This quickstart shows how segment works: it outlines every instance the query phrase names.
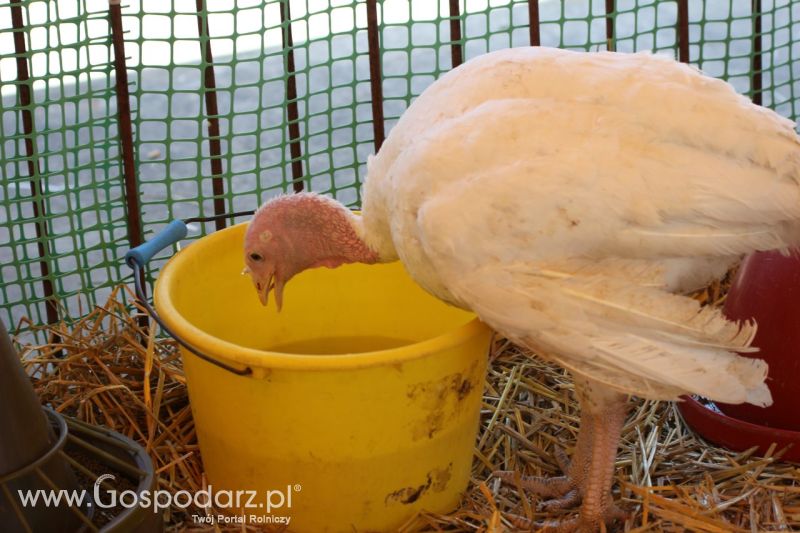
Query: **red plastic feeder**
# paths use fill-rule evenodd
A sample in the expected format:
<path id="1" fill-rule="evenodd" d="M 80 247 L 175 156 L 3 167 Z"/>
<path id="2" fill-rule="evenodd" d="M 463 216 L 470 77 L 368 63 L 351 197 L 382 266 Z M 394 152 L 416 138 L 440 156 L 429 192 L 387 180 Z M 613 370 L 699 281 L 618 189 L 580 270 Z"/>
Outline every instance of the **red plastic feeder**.
<path id="1" fill-rule="evenodd" d="M 702 403 L 693 398 L 686 398 L 678 406 L 686 422 L 705 439 L 735 451 L 741 451 L 757 445 L 762 456 L 773 442 L 777 444 L 776 451 L 791 446 L 782 457 L 783 460 L 800 462 L 800 263 L 799 256 L 784 256 L 775 252 L 755 253 L 746 258 L 731 287 L 724 309 L 726 316 L 736 320 L 755 319 L 759 325 L 754 343 L 761 351 L 746 356 L 764 359 L 769 365 L 768 383 L 774 402 L 770 407 L 762 408 L 747 404 L 738 405 Z"/>

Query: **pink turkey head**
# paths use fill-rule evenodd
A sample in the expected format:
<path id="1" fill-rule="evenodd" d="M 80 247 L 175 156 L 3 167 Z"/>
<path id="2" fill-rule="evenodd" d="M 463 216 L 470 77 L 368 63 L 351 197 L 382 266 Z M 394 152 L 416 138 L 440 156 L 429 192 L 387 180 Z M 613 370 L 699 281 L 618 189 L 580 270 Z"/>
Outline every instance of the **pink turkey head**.
<path id="1" fill-rule="evenodd" d="M 246 268 L 245 272 L 250 274 L 262 304 L 267 305 L 270 290 L 274 290 L 278 311 L 282 308 L 284 286 L 295 275 L 309 268 L 322 267 L 333 268 L 345 263 L 358 262 L 373 263 L 378 260 L 377 254 L 369 249 L 356 232 L 356 217 L 345 207 L 336 201 L 313 193 L 300 193 L 276 197 L 266 202 L 255 214 L 246 232 L 244 246 Z"/>

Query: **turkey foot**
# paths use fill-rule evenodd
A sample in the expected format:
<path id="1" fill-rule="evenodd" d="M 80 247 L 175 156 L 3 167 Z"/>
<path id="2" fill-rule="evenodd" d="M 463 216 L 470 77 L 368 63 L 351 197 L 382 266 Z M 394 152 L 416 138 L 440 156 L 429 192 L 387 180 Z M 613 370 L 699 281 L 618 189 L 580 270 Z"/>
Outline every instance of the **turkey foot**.
<path id="1" fill-rule="evenodd" d="M 613 503 L 611 492 L 616 454 L 621 431 L 628 409 L 627 397 L 602 385 L 580 378 L 576 378 L 576 390 L 581 406 L 581 416 L 578 440 L 573 458 L 570 462 L 562 450 L 556 449 L 555 458 L 566 475 L 552 478 L 532 477 L 521 478 L 521 486 L 541 496 L 555 498 L 544 502 L 543 509 L 550 510 L 570 508 L 580 504 L 578 516 L 567 520 L 528 524 L 530 527 L 559 532 L 599 532 L 604 524 L 609 525 L 615 520 L 625 518 L 625 513 Z M 504 471 L 493 474 L 507 482 L 514 482 L 514 473 Z"/>
<path id="2" fill-rule="evenodd" d="M 588 471 L 591 457 L 592 439 L 594 417 L 582 410 L 577 441 L 572 461 L 563 449 L 557 446 L 554 451 L 554 457 L 564 475 L 555 477 L 523 476 L 519 479 L 521 487 L 543 498 L 552 498 L 542 503 L 545 510 L 565 509 L 577 506 L 581 501 L 582 491 L 581 487 Z M 495 471 L 492 475 L 510 484 L 515 484 L 515 473 L 511 471 Z"/>
<path id="3" fill-rule="evenodd" d="M 556 448 L 554 454 L 560 468 L 564 475 L 555 477 L 527 476 L 520 477 L 519 482 L 521 487 L 541 497 L 552 498 L 543 503 L 544 508 L 549 510 L 554 509 L 570 508 L 580 503 L 581 499 L 581 485 L 585 477 L 590 457 L 591 440 L 587 437 L 591 432 L 588 419 L 586 426 L 582 426 L 578 444 L 572 461 L 560 447 Z M 510 484 L 515 484 L 515 471 L 495 471 L 492 475 Z"/>

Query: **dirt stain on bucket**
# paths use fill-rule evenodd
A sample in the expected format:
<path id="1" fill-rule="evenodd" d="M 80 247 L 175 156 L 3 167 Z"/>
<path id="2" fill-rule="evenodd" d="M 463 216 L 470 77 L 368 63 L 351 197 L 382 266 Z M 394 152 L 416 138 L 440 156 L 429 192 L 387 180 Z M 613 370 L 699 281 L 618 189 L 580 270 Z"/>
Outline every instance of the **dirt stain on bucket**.
<path id="1" fill-rule="evenodd" d="M 426 381 L 412 385 L 407 392 L 407 396 L 411 401 L 419 404 L 423 411 L 427 413 L 423 419 L 412 427 L 412 439 L 417 440 L 424 438 L 432 438 L 453 418 L 462 410 L 462 404 L 481 378 L 475 375 L 477 364 L 473 363 L 470 369 L 464 373 L 451 374 L 437 380 Z"/>
<path id="2" fill-rule="evenodd" d="M 426 491 L 439 492 L 444 491 L 451 477 L 453 464 L 449 463 L 447 467 L 442 469 L 435 469 L 429 472 L 426 477 L 426 482 L 420 485 L 416 486 L 405 487 L 392 492 L 386 496 L 385 501 L 386 504 L 395 502 L 407 505 L 416 502 Z"/>

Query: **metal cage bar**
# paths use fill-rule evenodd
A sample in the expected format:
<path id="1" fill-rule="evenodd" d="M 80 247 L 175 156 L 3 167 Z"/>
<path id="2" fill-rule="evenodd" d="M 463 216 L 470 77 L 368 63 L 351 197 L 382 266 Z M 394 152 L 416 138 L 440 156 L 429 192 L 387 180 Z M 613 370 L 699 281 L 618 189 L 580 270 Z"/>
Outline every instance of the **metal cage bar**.
<path id="1" fill-rule="evenodd" d="M 383 107 L 383 97 L 379 33 L 376 0 L 367 0 L 368 49 L 369 61 L 372 116 L 375 152 L 379 150 L 385 139 L 385 129 Z"/>
<path id="2" fill-rule="evenodd" d="M 21 110 L 28 175 L 30 179 L 31 201 L 34 217 L 42 287 L 45 299 L 47 321 L 51 324 L 58 322 L 59 318 L 49 259 L 48 246 L 48 229 L 46 219 L 46 209 L 42 195 L 43 191 L 40 168 L 36 148 L 33 116 L 31 110 L 32 99 L 30 75 L 26 58 L 25 28 L 22 12 L 22 0 L 11 0 L 11 9 L 12 25 L 14 29 L 13 39 L 16 53 L 17 85 L 18 97 Z"/>
<path id="3" fill-rule="evenodd" d="M 280 2 L 280 10 L 282 30 L 283 48 L 286 59 L 287 70 L 286 87 L 286 102 L 288 121 L 289 141 L 291 161 L 293 191 L 299 192 L 304 189 L 303 179 L 304 175 L 300 139 L 299 115 L 297 101 L 296 70 L 292 29 L 292 20 L 290 11 L 289 0 Z"/>
<path id="4" fill-rule="evenodd" d="M 461 23 L 461 15 L 460 11 L 459 0 L 449 0 L 449 22 L 451 45 L 451 60 L 452 68 L 456 68 L 463 63 L 463 46 L 461 43 L 462 36 Z"/>
<path id="5" fill-rule="evenodd" d="M 129 89 L 123 31 L 120 0 L 109 0 L 109 14 L 114 54 L 115 82 L 115 92 L 118 115 L 118 126 L 124 183 L 125 197 L 127 212 L 127 232 L 129 244 L 133 248 L 142 244 L 144 240 L 135 157 Z M 147 273 L 144 268 L 133 274 L 143 286 Z M 138 323 L 144 331 L 148 325 L 148 317 L 143 315 L 138 318 Z M 142 293 L 146 296 L 146 290 Z"/>
<path id="6" fill-rule="evenodd" d="M 678 0 L 677 3 L 678 45 L 679 50 L 678 57 L 680 62 L 689 63 L 690 59 L 689 36 L 688 4 L 688 0 Z"/>
<path id="7" fill-rule="evenodd" d="M 753 26 L 753 56 L 751 65 L 751 82 L 752 100 L 755 104 L 762 105 L 763 101 L 763 70 L 762 47 L 762 4 L 761 0 L 752 0 Z"/>
<path id="8" fill-rule="evenodd" d="M 529 21 L 528 25 L 529 33 L 529 42 L 531 46 L 541 46 L 541 27 L 539 9 L 539 0 L 528 0 L 527 4 Z"/>
<path id="9" fill-rule="evenodd" d="M 607 50 L 611 51 L 615 50 L 614 38 L 615 34 L 614 27 L 615 9 L 616 11 L 615 0 L 605 0 L 605 33 Z"/>
<path id="10" fill-rule="evenodd" d="M 209 148 L 209 155 L 212 177 L 212 183 L 214 215 L 222 215 L 226 210 L 224 198 L 225 190 L 223 179 L 222 152 L 220 137 L 219 116 L 213 55 L 209 34 L 208 19 L 203 0 L 196 0 L 198 34 L 205 65 L 203 72 L 203 90 L 207 115 L 207 125 Z M 216 231 L 226 227 L 225 217 L 219 217 L 214 220 Z"/>

